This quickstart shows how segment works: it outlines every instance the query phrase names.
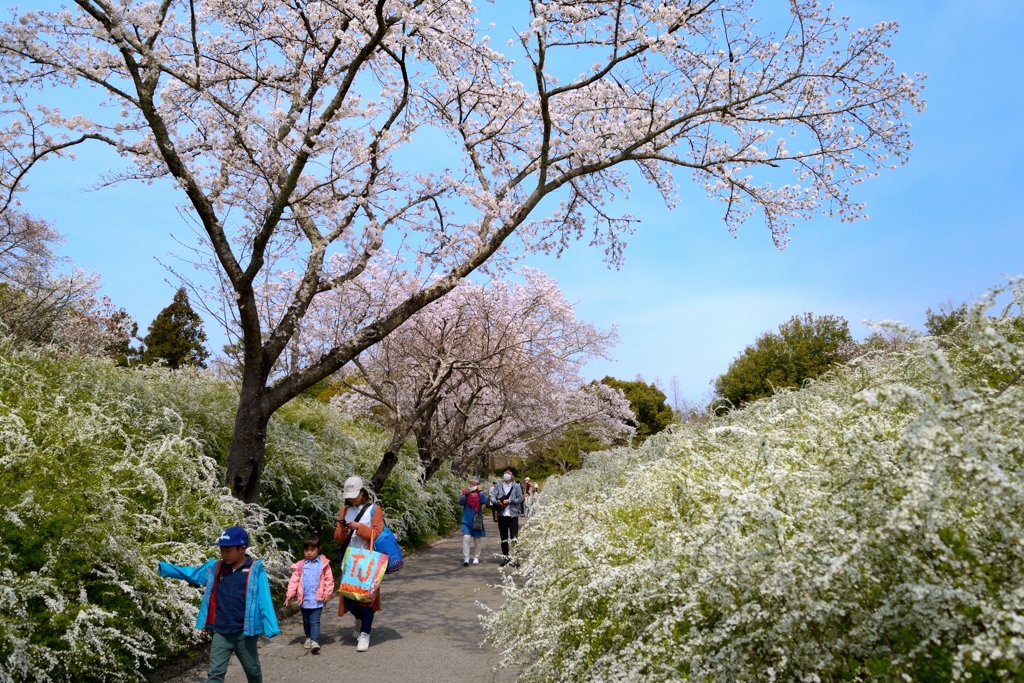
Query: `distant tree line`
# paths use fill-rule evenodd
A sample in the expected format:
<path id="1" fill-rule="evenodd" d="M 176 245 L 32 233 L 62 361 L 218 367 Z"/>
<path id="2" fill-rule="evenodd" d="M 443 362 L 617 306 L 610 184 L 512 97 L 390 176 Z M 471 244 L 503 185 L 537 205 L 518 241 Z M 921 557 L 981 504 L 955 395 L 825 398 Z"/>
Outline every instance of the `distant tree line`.
<path id="1" fill-rule="evenodd" d="M 118 308 L 106 297 L 99 294 L 100 276 L 74 267 L 69 261 L 56 255 L 55 248 L 63 243 L 63 237 L 47 223 L 22 214 L 4 213 L 0 215 L 0 332 L 15 346 L 48 345 L 76 354 L 111 357 L 120 365 L 163 363 L 174 369 L 188 364 L 204 367 L 209 354 L 204 345 L 206 341 L 201 319 L 192 308 L 183 287 L 175 293 L 172 303 L 161 311 L 151 325 L 145 338 L 137 339 L 138 323 L 122 308 Z"/>
<path id="2" fill-rule="evenodd" d="M 847 362 L 858 354 L 887 347 L 900 341 L 877 331 L 859 343 L 850 335 L 848 322 L 841 316 L 824 315 L 818 316 L 808 312 L 791 318 L 779 326 L 777 331 L 766 331 L 731 362 L 726 372 L 713 380 L 715 400 L 711 409 L 718 412 L 738 407 L 771 395 L 781 389 L 799 389 L 807 381 L 819 378 L 837 364 Z M 926 309 L 925 329 L 930 336 L 944 338 L 954 333 L 965 320 L 969 304 L 949 301 L 935 309 Z"/>

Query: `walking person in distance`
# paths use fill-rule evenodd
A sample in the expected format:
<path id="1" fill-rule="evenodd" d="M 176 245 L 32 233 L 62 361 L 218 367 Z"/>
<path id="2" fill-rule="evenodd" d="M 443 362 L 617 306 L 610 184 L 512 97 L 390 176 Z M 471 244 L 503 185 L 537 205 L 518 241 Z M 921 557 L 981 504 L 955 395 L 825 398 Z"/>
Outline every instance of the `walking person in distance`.
<path id="1" fill-rule="evenodd" d="M 503 480 L 495 488 L 494 504 L 498 511 L 498 525 L 503 557 L 501 567 L 509 563 L 510 542 L 514 543 L 518 535 L 519 527 L 519 517 L 523 500 L 523 492 L 521 486 L 514 480 L 515 472 L 514 468 L 509 467 L 504 470 Z"/>
<path id="2" fill-rule="evenodd" d="M 468 566 L 470 562 L 470 544 L 472 539 L 473 545 L 472 564 L 479 564 L 481 540 L 486 535 L 484 526 L 483 507 L 488 501 L 488 496 L 481 490 L 479 477 L 470 477 L 470 486 L 462 492 L 459 503 L 463 508 L 461 527 L 463 536 L 464 566 Z"/>
<path id="3" fill-rule="evenodd" d="M 498 521 L 498 515 L 499 509 L 493 504 L 497 494 L 498 485 L 498 481 L 494 480 L 491 487 L 488 492 L 487 496 L 490 503 L 492 518 L 496 525 Z"/>
<path id="4" fill-rule="evenodd" d="M 527 517 L 531 517 L 534 499 L 532 486 L 530 477 L 525 477 L 523 481 L 522 486 L 524 500 L 522 508 L 522 516 Z"/>
<path id="5" fill-rule="evenodd" d="M 383 513 L 379 506 L 371 502 L 370 497 L 360 477 L 354 475 L 345 481 L 343 493 L 346 506 L 339 512 L 334 537 L 339 544 L 357 549 L 370 549 L 371 540 L 380 536 L 385 526 Z M 379 590 L 371 604 L 362 604 L 348 597 L 343 597 L 339 604 L 338 616 L 350 613 L 356 618 L 356 625 L 352 635 L 357 641 L 357 652 L 364 652 L 368 650 L 371 631 L 375 613 L 381 609 L 381 600 Z M 339 571 L 344 572 L 344 565 Z"/>

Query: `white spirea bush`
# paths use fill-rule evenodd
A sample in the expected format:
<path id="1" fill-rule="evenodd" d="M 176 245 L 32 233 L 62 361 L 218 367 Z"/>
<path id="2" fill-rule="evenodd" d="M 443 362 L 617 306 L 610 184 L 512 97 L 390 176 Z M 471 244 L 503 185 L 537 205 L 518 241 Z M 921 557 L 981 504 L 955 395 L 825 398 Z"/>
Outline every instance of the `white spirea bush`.
<path id="1" fill-rule="evenodd" d="M 486 619 L 491 639 L 504 651 L 505 663 L 522 666 L 522 681 L 597 682 L 732 681 L 870 681 L 1021 680 L 1024 675 L 1024 454 L 1024 293 L 1018 284 L 1012 293 L 1014 307 L 990 318 L 998 290 L 979 301 L 959 330 L 948 338 L 915 337 L 900 349 L 864 356 L 799 391 L 784 392 L 704 423 L 684 425 L 649 440 L 637 450 L 620 449 L 592 455 L 583 469 L 547 483 L 541 505 L 520 537 L 518 577 L 505 579 L 506 605 Z"/>
<path id="2" fill-rule="evenodd" d="M 250 532 L 253 554 L 264 559 L 273 579 L 279 580 L 295 555 L 286 547 L 312 530 L 328 536 L 341 501 L 341 483 L 354 472 L 372 472 L 387 440 L 381 433 L 315 401 L 298 400 L 271 421 L 262 505 L 245 508 L 223 488 L 223 467 L 229 446 L 238 392 L 230 385 L 193 370 L 171 371 L 162 368 L 120 369 L 104 359 L 62 356 L 46 350 L 16 350 L 0 341 L 0 683 L 31 681 L 135 681 L 169 655 L 195 644 L 199 637 L 194 628 L 200 590 L 157 576 L 157 560 L 201 564 L 215 551 L 207 545 L 225 527 L 242 522 Z M 425 489 L 416 483 L 415 456 L 404 459 L 381 496 L 397 534 L 409 538 L 443 532 L 453 524 L 456 483 L 444 472 Z"/>

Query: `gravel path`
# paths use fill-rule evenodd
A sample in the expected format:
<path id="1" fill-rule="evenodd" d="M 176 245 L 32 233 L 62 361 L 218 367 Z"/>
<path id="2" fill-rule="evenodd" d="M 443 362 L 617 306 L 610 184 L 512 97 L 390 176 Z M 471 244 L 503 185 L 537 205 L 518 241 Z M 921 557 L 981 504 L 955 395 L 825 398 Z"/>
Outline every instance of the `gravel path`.
<path id="1" fill-rule="evenodd" d="M 501 593 L 489 585 L 500 581 L 497 529 L 489 523 L 480 565 L 462 566 L 461 537 L 458 533 L 408 557 L 402 571 L 385 577 L 382 587 L 382 609 L 375 618 L 369 652 L 357 654 L 351 633 L 354 622 L 352 616 L 337 617 L 337 597 L 325 606 L 322 618 L 321 653 L 315 656 L 303 648 L 304 635 L 299 614 L 281 622 L 281 634 L 272 639 L 260 639 L 260 657 L 265 683 L 306 683 L 325 680 L 437 682 L 464 681 L 503 683 L 515 682 L 516 673 L 508 670 L 494 671 L 498 655 L 488 647 L 481 647 L 484 633 L 477 616 L 484 611 L 479 602 L 493 609 L 501 605 Z M 175 679 L 170 683 L 203 683 L 206 679 L 205 664 Z M 237 660 L 232 659 L 225 683 L 245 683 L 245 677 Z"/>

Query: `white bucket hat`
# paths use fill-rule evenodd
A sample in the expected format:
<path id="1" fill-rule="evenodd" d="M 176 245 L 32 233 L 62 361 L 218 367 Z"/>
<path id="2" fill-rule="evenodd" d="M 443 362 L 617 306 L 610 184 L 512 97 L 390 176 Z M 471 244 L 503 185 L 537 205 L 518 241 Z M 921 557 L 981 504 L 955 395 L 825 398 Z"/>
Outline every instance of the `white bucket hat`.
<path id="1" fill-rule="evenodd" d="M 361 491 L 364 487 L 364 483 L 361 477 L 357 476 L 347 478 L 344 484 L 343 495 L 345 499 L 352 499 L 358 497 Z"/>

